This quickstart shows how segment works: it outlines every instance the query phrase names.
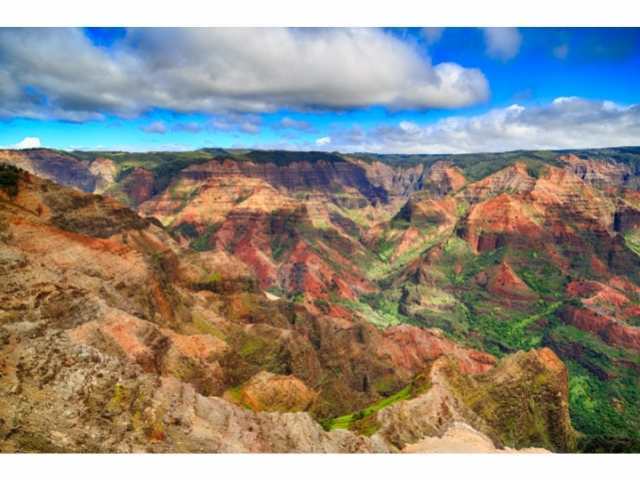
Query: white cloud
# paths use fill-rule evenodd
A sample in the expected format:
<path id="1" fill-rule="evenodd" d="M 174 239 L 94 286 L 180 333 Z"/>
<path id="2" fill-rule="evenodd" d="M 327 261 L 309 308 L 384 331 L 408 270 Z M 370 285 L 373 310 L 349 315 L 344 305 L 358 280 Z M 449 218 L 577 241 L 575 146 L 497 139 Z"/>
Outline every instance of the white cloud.
<path id="1" fill-rule="evenodd" d="M 331 137 L 327 136 L 319 138 L 315 141 L 315 143 L 316 145 L 321 146 L 325 146 L 330 144 L 331 142 Z"/>
<path id="2" fill-rule="evenodd" d="M 125 37 L 107 49 L 94 46 L 79 29 L 0 29 L 0 57 L 4 66 L 0 76 L 0 117 L 58 118 L 73 121 L 98 119 L 108 112 L 123 116 L 134 116 L 155 107 L 183 112 L 219 113 L 227 111 L 262 112 L 283 108 L 302 109 L 314 108 L 333 109 L 365 107 L 374 104 L 397 108 L 460 107 L 484 101 L 489 95 L 488 83 L 481 71 L 450 63 L 433 64 L 415 45 L 381 29 L 345 29 L 219 28 L 195 29 L 130 29 Z"/>
<path id="3" fill-rule="evenodd" d="M 401 121 L 398 125 L 400 129 L 401 130 L 405 132 L 410 132 L 415 131 L 419 129 L 418 125 L 412 122 L 406 121 Z"/>
<path id="4" fill-rule="evenodd" d="M 445 28 L 441 27 L 426 27 L 422 29 L 422 33 L 427 42 L 427 44 L 431 45 L 437 43 L 441 38 Z"/>
<path id="5" fill-rule="evenodd" d="M 593 101 L 575 97 L 559 97 L 547 105 L 531 107 L 516 105 L 490 111 L 485 114 L 472 117 L 450 117 L 432 124 L 420 125 L 413 122 L 402 121 L 395 125 L 382 125 L 367 131 L 359 130 L 358 135 L 353 135 L 353 129 L 332 132 L 332 150 L 400 153 L 451 153 L 492 152 L 522 149 L 550 149 L 606 147 L 636 145 L 640 136 L 640 105 L 622 106 L 610 101 Z"/>
<path id="6" fill-rule="evenodd" d="M 141 131 L 142 130 L 147 133 L 161 134 L 165 134 L 168 130 L 166 125 L 164 122 L 160 121 L 156 121 L 154 122 L 153 122 L 148 125 L 141 127 Z"/>
<path id="7" fill-rule="evenodd" d="M 208 127 L 215 130 L 234 132 L 242 132 L 252 134 L 259 134 L 262 120 L 258 115 L 252 114 L 243 114 L 232 113 L 225 115 L 221 115 L 214 118 L 208 123 Z"/>
<path id="8" fill-rule="evenodd" d="M 41 148 L 41 142 L 38 137 L 26 137 L 16 144 L 9 148 L 20 149 Z"/>
<path id="9" fill-rule="evenodd" d="M 483 28 L 486 46 L 487 54 L 492 57 L 505 61 L 512 59 L 518 54 L 522 42 L 522 38 L 517 28 L 507 27 L 499 27 L 495 28 Z"/>
<path id="10" fill-rule="evenodd" d="M 299 130 L 309 130 L 312 128 L 311 124 L 305 121 L 300 120 L 296 120 L 289 117 L 283 117 L 279 123 L 278 126 L 281 128 Z"/>
<path id="11" fill-rule="evenodd" d="M 553 49 L 553 55 L 557 58 L 562 60 L 566 59 L 569 53 L 569 47 L 567 44 L 563 44 L 558 46 Z"/>

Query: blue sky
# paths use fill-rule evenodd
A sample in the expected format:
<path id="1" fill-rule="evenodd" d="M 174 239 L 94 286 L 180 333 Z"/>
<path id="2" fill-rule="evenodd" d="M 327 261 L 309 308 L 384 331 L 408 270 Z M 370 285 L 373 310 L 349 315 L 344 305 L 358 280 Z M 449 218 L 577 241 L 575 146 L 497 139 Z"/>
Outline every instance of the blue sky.
<path id="1" fill-rule="evenodd" d="M 640 29 L 481 28 L 403 29 L 287 29 L 0 29 L 0 145 L 6 147 L 42 146 L 67 149 L 179 150 L 206 147 L 246 147 L 420 153 L 494 151 L 522 148 L 566 148 L 640 144 L 640 116 L 638 80 L 640 76 Z"/>

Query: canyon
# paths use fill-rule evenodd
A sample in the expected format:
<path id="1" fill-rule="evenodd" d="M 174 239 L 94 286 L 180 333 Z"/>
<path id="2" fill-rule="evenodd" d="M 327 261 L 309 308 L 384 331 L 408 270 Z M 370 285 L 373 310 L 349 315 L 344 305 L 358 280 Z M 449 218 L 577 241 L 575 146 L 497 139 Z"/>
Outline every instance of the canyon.
<path id="1" fill-rule="evenodd" d="M 261 452 L 640 451 L 640 148 L 455 155 L 389 155 L 209 149 L 186 152 L 67 152 L 44 149 L 0 150 L 0 451 L 95 452 Z"/>

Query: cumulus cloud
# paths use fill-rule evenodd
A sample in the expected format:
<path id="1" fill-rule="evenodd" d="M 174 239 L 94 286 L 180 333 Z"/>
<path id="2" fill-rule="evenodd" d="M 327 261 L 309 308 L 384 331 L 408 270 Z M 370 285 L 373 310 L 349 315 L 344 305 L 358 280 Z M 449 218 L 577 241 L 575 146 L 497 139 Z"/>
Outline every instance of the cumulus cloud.
<path id="1" fill-rule="evenodd" d="M 507 27 L 499 27 L 495 28 L 483 28 L 487 54 L 492 57 L 505 61 L 512 59 L 518 54 L 522 41 L 521 35 L 517 28 Z"/>
<path id="2" fill-rule="evenodd" d="M 561 97 L 544 106 L 526 107 L 516 104 L 506 108 L 493 110 L 485 114 L 471 117 L 449 117 L 433 124 L 421 125 L 406 120 L 394 125 L 382 125 L 367 131 L 359 129 L 354 136 L 354 128 L 332 133 L 332 149 L 344 151 L 359 151 L 405 153 L 455 153 L 492 152 L 522 149 L 544 149 L 587 148 L 635 145 L 640 137 L 640 105 L 624 106 L 608 101 L 593 101 L 575 97 Z"/>
<path id="3" fill-rule="evenodd" d="M 180 112 L 220 113 L 225 111 L 264 112 L 281 108 L 304 109 L 313 108 L 336 109 L 365 107 L 374 104 L 393 108 L 462 107 L 485 100 L 489 93 L 488 83 L 481 71 L 450 63 L 433 64 L 414 45 L 380 29 L 301 29 L 259 28 L 159 29 L 129 29 L 125 37 L 107 48 L 94 45 L 77 29 L 0 29 L 0 56 L 3 68 L 0 74 L 0 117 L 58 118 L 73 121 L 97 120 L 107 113 L 132 117 L 153 108 L 169 109 Z"/>
<path id="4" fill-rule="evenodd" d="M 26 137 L 16 144 L 11 146 L 10 148 L 19 149 L 24 149 L 37 148 L 41 147 L 41 140 L 37 137 Z"/>
<path id="5" fill-rule="evenodd" d="M 321 146 L 326 146 L 330 144 L 332 140 L 331 137 L 327 136 L 319 138 L 315 141 L 315 143 L 316 145 Z"/>
<path id="6" fill-rule="evenodd" d="M 168 131 L 167 127 L 165 123 L 161 121 L 156 121 L 154 122 L 153 122 L 148 125 L 141 127 L 141 130 L 147 133 L 164 134 Z"/>

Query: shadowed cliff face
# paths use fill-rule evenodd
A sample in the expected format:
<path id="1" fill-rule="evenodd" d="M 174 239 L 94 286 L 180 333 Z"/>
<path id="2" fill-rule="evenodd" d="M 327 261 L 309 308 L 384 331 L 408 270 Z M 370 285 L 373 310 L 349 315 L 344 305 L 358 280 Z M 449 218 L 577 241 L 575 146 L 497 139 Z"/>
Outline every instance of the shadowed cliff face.
<path id="1" fill-rule="evenodd" d="M 4 196 L 15 212 L 29 211 L 39 220 L 12 220 L 13 235 L 29 247 L 35 238 L 86 238 L 87 243 L 123 253 L 139 276 L 123 283 L 106 273 L 79 276 L 74 288 L 88 290 L 109 308 L 88 314 L 68 333 L 71 343 L 105 351 L 157 378 L 171 377 L 190 386 L 198 395 L 219 397 L 241 409 L 307 412 L 333 434 L 350 429 L 349 449 L 414 449 L 424 435 L 442 435 L 453 422 L 463 421 L 499 447 L 539 446 L 557 451 L 573 448 L 570 424 L 560 411 L 568 405 L 574 426 L 583 433 L 584 445 L 634 445 L 638 425 L 638 346 L 640 286 L 640 194 L 636 175 L 640 158 L 635 148 L 563 152 L 530 152 L 453 156 L 372 156 L 293 152 L 209 151 L 145 154 L 75 152 L 73 156 L 44 150 L 2 153 L 1 160 L 39 172 L 46 157 L 70 170 L 87 171 L 95 184 L 83 184 L 63 168 L 45 176 L 88 190 L 102 191 L 103 198 L 68 191 L 36 179 L 16 196 Z M 522 438 L 505 433 L 516 424 L 458 396 L 473 387 L 486 393 L 481 380 L 461 380 L 448 409 L 460 408 L 458 417 L 435 408 L 431 423 L 411 433 L 382 425 L 383 411 L 423 398 L 426 374 L 441 357 L 451 358 L 464 377 L 488 374 L 497 360 L 546 347 L 556 353 L 568 368 L 536 377 L 567 401 L 552 413 L 535 408 Z M 520 393 L 484 399 L 508 412 Z M 52 270 L 70 267 L 68 254 Z M 550 392 L 538 395 L 540 404 L 550 403 Z M 529 375 L 506 369 L 527 384 Z M 551 424 L 562 423 L 564 433 L 549 430 Z M 91 253 L 79 265 L 97 264 Z M 558 415 L 550 424 L 539 415 Z M 29 311 L 35 304 L 24 301 L 21 308 Z M 117 268 L 110 256 L 104 268 Z"/>
<path id="2" fill-rule="evenodd" d="M 88 165 L 69 155 L 45 149 L 32 149 L 23 151 L 9 150 L 0 150 L 0 162 L 10 163 L 27 171 L 48 179 L 52 180 L 62 185 L 71 186 L 87 192 L 93 192 L 96 186 L 96 177 L 90 170 Z"/>

